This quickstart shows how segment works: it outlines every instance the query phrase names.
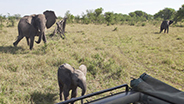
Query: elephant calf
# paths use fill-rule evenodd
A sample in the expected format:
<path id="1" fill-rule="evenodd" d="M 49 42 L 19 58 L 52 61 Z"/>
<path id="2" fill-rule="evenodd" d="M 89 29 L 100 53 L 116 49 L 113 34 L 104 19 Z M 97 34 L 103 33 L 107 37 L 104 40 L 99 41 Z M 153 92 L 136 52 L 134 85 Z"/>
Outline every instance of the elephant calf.
<path id="1" fill-rule="evenodd" d="M 164 28 L 164 34 L 166 31 L 166 29 L 168 34 L 169 30 L 169 25 L 173 23 L 173 21 L 171 20 L 167 21 L 163 21 L 160 27 L 160 34 L 163 30 Z"/>
<path id="2" fill-rule="evenodd" d="M 58 81 L 60 93 L 60 100 L 62 100 L 62 92 L 64 95 L 65 100 L 68 100 L 69 98 L 69 91 L 72 90 L 71 98 L 75 98 L 77 95 L 77 87 L 80 87 L 82 89 L 82 93 L 81 96 L 83 96 L 85 94 L 86 90 L 86 79 L 87 67 L 85 65 L 81 65 L 79 68 L 79 70 L 74 69 L 73 67 L 66 63 L 64 64 L 62 64 L 58 69 Z M 83 103 L 82 99 L 81 102 L 82 103 Z"/>

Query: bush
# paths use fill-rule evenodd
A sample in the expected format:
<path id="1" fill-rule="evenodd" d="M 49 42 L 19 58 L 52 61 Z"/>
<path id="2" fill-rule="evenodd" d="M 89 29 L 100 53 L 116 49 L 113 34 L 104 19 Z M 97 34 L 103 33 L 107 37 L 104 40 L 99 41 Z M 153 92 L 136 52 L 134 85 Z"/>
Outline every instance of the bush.
<path id="1" fill-rule="evenodd" d="M 118 29 L 116 26 L 113 31 L 117 31 Z"/>
<path id="2" fill-rule="evenodd" d="M 135 24 L 135 22 L 131 21 L 129 23 L 130 26 L 134 26 Z"/>
<path id="3" fill-rule="evenodd" d="M 146 24 L 147 23 L 142 23 L 142 26 L 145 26 Z"/>

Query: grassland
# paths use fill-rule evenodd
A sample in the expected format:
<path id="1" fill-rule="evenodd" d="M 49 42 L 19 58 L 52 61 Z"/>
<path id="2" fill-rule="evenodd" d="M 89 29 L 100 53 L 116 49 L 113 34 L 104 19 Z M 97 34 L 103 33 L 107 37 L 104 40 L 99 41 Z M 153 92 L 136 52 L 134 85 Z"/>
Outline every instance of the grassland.
<path id="1" fill-rule="evenodd" d="M 82 64 L 86 65 L 88 69 L 87 78 L 87 94 L 112 87 L 126 83 L 130 85 L 131 77 L 137 78 L 144 72 L 162 81 L 183 91 L 184 91 L 184 28 L 180 27 L 170 27 L 169 35 L 164 33 L 158 34 L 159 30 L 159 25 L 151 25 L 147 22 L 145 26 L 114 25 L 109 26 L 103 25 L 97 25 L 91 24 L 87 25 L 75 24 L 68 24 L 66 27 L 66 39 L 62 39 L 57 35 L 51 38 L 49 35 L 54 30 L 54 26 L 46 31 L 47 39 L 48 40 L 47 44 L 42 43 L 40 44 L 34 44 L 34 49 L 30 51 L 26 43 L 26 39 L 24 39 L 19 43 L 17 47 L 13 47 L 13 42 L 15 41 L 18 34 L 17 27 L 2 28 L 4 29 L 0 31 L 0 104 L 50 104 L 59 102 L 59 91 L 57 81 L 57 70 L 60 65 L 67 62 L 77 69 Z M 78 95 L 80 97 L 80 89 Z"/>

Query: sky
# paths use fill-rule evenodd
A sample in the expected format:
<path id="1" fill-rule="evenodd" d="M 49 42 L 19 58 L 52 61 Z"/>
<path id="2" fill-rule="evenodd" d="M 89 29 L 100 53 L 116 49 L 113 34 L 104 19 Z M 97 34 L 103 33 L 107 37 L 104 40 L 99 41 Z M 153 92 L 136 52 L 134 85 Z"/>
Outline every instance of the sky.
<path id="1" fill-rule="evenodd" d="M 26 15 L 37 14 L 41 14 L 46 10 L 51 10 L 55 11 L 56 16 L 59 16 L 64 17 L 66 12 L 69 10 L 71 14 L 73 14 L 75 16 L 79 15 L 80 17 L 82 14 L 82 13 L 86 14 L 86 10 L 94 10 L 101 7 L 103 8 L 103 13 L 108 12 L 120 13 L 125 14 L 136 11 L 136 10 L 140 10 L 149 14 L 153 15 L 161 10 L 162 10 L 167 7 L 167 8 L 171 8 L 177 10 L 184 4 L 184 0 L 0 0 L 0 15 L 6 15 L 9 13 L 10 15 L 19 14 L 22 16 Z"/>

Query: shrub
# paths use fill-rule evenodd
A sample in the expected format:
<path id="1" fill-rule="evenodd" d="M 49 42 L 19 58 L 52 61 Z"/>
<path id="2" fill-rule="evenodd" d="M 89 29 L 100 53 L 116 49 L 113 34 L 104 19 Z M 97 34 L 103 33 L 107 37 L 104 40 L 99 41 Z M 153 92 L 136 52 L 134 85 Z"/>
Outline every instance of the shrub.
<path id="1" fill-rule="evenodd" d="M 130 26 L 134 26 L 135 24 L 136 23 L 132 21 L 130 22 L 129 23 Z"/>
<path id="2" fill-rule="evenodd" d="M 116 26 L 113 31 L 117 31 L 118 29 Z"/>
<path id="3" fill-rule="evenodd" d="M 146 24 L 147 23 L 142 23 L 142 26 L 145 26 Z"/>

